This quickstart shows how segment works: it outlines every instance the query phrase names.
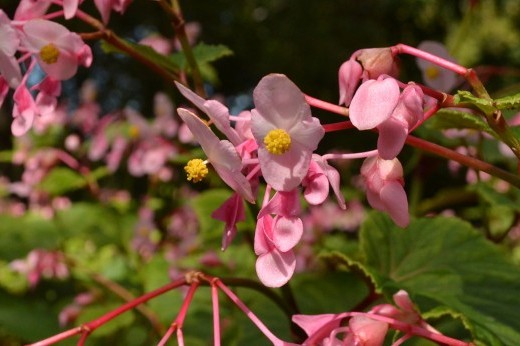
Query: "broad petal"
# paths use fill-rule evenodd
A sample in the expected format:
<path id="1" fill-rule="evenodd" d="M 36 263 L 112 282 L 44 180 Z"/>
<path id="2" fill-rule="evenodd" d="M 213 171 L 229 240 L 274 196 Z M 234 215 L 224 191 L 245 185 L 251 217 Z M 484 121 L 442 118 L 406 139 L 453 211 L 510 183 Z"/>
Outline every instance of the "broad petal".
<path id="1" fill-rule="evenodd" d="M 305 187 L 304 192 L 304 196 L 307 202 L 312 205 L 319 205 L 325 201 L 329 193 L 329 182 L 325 174 L 314 174 L 310 177 L 307 177 L 303 182 Z"/>
<path id="2" fill-rule="evenodd" d="M 32 126 L 34 119 L 35 115 L 33 109 L 28 109 L 25 111 L 21 112 L 18 116 L 14 117 L 11 127 L 12 134 L 15 136 L 21 136 L 28 132 Z"/>
<path id="3" fill-rule="evenodd" d="M 303 225 L 302 220 L 298 217 L 285 217 L 277 216 L 275 219 L 273 231 L 273 242 L 277 249 L 282 252 L 286 252 L 290 250 L 295 247 L 300 240 L 303 234 Z"/>
<path id="4" fill-rule="evenodd" d="M 324 172 L 333 190 L 339 205 L 341 209 L 346 210 L 346 205 L 345 200 L 340 188 L 340 175 L 338 171 L 333 167 L 329 165 L 326 161 L 321 158 L 321 156 L 314 154 L 313 159 L 321 168 Z"/>
<path id="5" fill-rule="evenodd" d="M 15 57 L 13 56 L 8 56 L 4 54 L 0 50 L 0 76 L 3 77 L 8 84 L 12 88 L 17 88 L 21 82 L 22 78 L 20 67 Z"/>
<path id="6" fill-rule="evenodd" d="M 290 191 L 296 188 L 301 182 L 307 173 L 311 158 L 312 152 L 301 147 L 299 143 L 293 143 L 290 149 L 287 153 L 280 155 L 274 155 L 268 152 L 263 146 L 258 149 L 258 156 L 260 163 L 262 174 L 267 183 L 271 185 L 275 190 L 282 191 Z"/>
<path id="7" fill-rule="evenodd" d="M 406 194 L 403 187 L 400 183 L 396 182 L 388 182 L 381 190 L 380 195 L 381 201 L 384 205 L 386 210 L 392 219 L 398 226 L 403 228 L 408 226 L 410 219 L 408 211 L 408 203 Z"/>
<path id="8" fill-rule="evenodd" d="M 198 95 L 188 88 L 182 84 L 178 82 L 174 81 L 175 84 L 182 95 L 194 104 L 194 105 L 205 113 L 207 113 L 207 110 L 204 104 L 206 100 Z"/>
<path id="9" fill-rule="evenodd" d="M 404 123 L 394 118 L 390 118 L 378 126 L 379 135 L 377 144 L 379 155 L 382 159 L 387 160 L 392 160 L 399 154 L 403 147 L 408 134 L 408 129 L 407 124 L 402 124 Z"/>
<path id="10" fill-rule="evenodd" d="M 194 114 L 187 110 L 182 108 L 178 108 L 178 113 L 181 118 L 186 124 L 195 138 L 199 143 L 204 151 L 209 157 L 209 152 L 213 149 L 219 145 L 219 140 L 217 136 L 213 133 L 203 121 Z"/>
<path id="11" fill-rule="evenodd" d="M 347 107 L 351 101 L 357 86 L 361 78 L 362 74 L 362 67 L 356 60 L 351 58 L 340 66 L 338 73 L 339 87 L 340 96 L 339 99 L 339 104 L 345 104 Z"/>
<path id="12" fill-rule="evenodd" d="M 62 25 L 49 20 L 39 19 L 34 19 L 28 21 L 24 24 L 23 29 L 26 35 L 25 36 L 26 42 L 30 44 L 32 49 L 39 51 L 42 46 L 50 42 L 58 41 L 61 37 L 69 35 L 70 31 L 66 27 Z"/>
<path id="13" fill-rule="evenodd" d="M 301 212 L 301 206 L 299 196 L 299 191 L 296 189 L 289 191 L 277 191 L 271 200 L 262 208 L 258 214 L 258 218 L 262 217 L 263 215 L 274 214 L 282 216 L 289 217 L 299 216 Z"/>
<path id="14" fill-rule="evenodd" d="M 325 132 L 318 119 L 313 117 L 307 121 L 304 121 L 295 125 L 289 131 L 290 136 L 292 141 L 299 143 L 303 147 L 311 151 L 315 151 L 317 148 L 319 143 L 324 136 Z"/>
<path id="15" fill-rule="evenodd" d="M 71 52 L 60 50 L 60 54 L 56 63 L 50 64 L 46 63 L 39 58 L 38 57 L 38 61 L 41 67 L 48 75 L 54 79 L 59 80 L 65 80 L 69 79 L 75 75 L 77 71 L 78 67 L 78 61 L 76 57 Z"/>
<path id="16" fill-rule="evenodd" d="M 283 253 L 278 251 L 277 249 L 273 249 L 269 252 L 259 256 L 256 262 L 256 272 L 261 282 L 268 287 L 280 287 L 287 283 L 294 273 L 296 266 L 296 259 L 294 253 L 291 251 Z"/>
<path id="17" fill-rule="evenodd" d="M 350 105 L 349 112 L 350 119 L 353 125 L 360 130 L 366 130 L 374 128 L 390 117 L 399 99 L 399 87 L 395 79 L 391 78 L 381 80 L 368 80 L 359 87 L 354 96 Z"/>
<path id="18" fill-rule="evenodd" d="M 388 324 L 377 320 L 372 319 L 366 316 L 353 316 L 349 321 L 349 326 L 352 334 L 353 334 L 356 341 L 365 346 L 382 346 L 388 329 Z"/>
<path id="19" fill-rule="evenodd" d="M 259 114 L 269 122 L 273 124 L 276 128 L 289 129 L 294 125 L 306 120 L 310 119 L 311 115 L 310 107 L 305 100 L 304 95 L 298 87 L 286 76 L 282 74 L 270 74 L 262 78 L 254 90 L 253 95 L 255 107 Z"/>

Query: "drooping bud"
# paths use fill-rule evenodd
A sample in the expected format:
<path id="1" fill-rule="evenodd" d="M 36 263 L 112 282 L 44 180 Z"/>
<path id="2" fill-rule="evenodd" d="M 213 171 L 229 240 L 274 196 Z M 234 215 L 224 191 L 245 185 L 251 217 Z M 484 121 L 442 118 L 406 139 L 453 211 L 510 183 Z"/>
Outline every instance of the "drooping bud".
<path id="1" fill-rule="evenodd" d="M 349 105 L 360 80 L 362 75 L 362 67 L 355 59 L 351 58 L 340 66 L 338 73 L 339 86 L 340 96 L 339 100 L 339 104 L 344 104 L 347 106 Z"/>
<path id="2" fill-rule="evenodd" d="M 391 48 L 372 48 L 368 49 L 363 49 L 354 54 L 356 58 L 361 64 L 369 79 L 376 79 L 380 76 L 385 74 L 393 77 L 397 77 L 399 71 L 398 70 L 397 58 L 392 53 Z"/>

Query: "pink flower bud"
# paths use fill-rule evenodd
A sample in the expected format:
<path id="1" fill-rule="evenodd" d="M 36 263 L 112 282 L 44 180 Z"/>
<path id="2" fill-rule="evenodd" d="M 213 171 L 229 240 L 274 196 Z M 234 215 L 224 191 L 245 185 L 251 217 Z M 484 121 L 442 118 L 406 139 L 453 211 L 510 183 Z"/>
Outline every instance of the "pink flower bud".
<path id="1" fill-rule="evenodd" d="M 401 164 L 397 159 L 389 160 L 384 160 L 379 157 L 372 157 L 365 160 L 361 168 L 361 173 L 365 181 L 367 197 L 369 204 L 375 209 L 387 212 L 394 222 L 401 227 L 406 227 L 409 223 L 408 204 L 406 194 L 404 190 L 403 171 Z"/>
<path id="2" fill-rule="evenodd" d="M 398 70 L 397 59 L 393 55 L 390 48 L 371 48 L 369 49 L 363 49 L 355 53 L 354 54 L 356 58 L 361 64 L 369 79 L 376 79 L 382 75 L 388 75 L 393 77 L 397 77 L 399 71 Z"/>

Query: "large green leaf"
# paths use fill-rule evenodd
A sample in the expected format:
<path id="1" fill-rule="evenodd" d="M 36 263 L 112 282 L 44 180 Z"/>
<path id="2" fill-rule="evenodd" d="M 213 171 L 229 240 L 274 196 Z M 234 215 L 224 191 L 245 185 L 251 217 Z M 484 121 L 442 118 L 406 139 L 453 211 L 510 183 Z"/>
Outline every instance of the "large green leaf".
<path id="1" fill-rule="evenodd" d="M 409 292 L 425 316 L 440 316 L 449 314 L 461 318 L 470 330 L 477 343 L 483 345 L 518 345 L 520 336 L 520 270 L 506 259 L 500 251 L 467 223 L 455 218 L 427 218 L 416 220 L 405 230 L 396 227 L 386 215 L 373 213 L 361 227 L 361 246 L 367 261 L 362 265 L 378 288 L 388 297 L 400 288 Z"/>

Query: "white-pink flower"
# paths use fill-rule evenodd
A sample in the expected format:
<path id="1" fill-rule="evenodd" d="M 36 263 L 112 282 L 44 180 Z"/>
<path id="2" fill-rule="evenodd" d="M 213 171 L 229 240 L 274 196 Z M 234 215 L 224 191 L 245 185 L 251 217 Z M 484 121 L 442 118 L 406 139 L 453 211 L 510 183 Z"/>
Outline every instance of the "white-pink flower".
<path id="1" fill-rule="evenodd" d="M 304 95 L 297 86 L 284 75 L 280 74 L 270 74 L 262 79 L 253 92 L 255 107 L 252 111 L 251 130 L 259 146 L 258 153 L 262 174 L 268 184 L 278 191 L 291 191 L 301 183 L 308 171 L 312 154 L 317 147 L 324 134 L 324 130 L 317 118 L 312 117 L 310 108 L 305 99 Z"/>
<path id="2" fill-rule="evenodd" d="M 417 64 L 421 71 L 424 83 L 430 87 L 445 92 L 450 92 L 458 83 L 457 73 L 440 67 L 428 61 L 417 58 Z M 455 59 L 450 55 L 445 46 L 438 42 L 432 41 L 422 41 L 417 48 L 418 49 L 433 54 L 448 61 L 455 62 Z"/>
<path id="3" fill-rule="evenodd" d="M 24 35 L 24 44 L 29 51 L 34 54 L 43 70 L 52 78 L 58 80 L 65 80 L 70 78 L 75 75 L 79 64 L 88 67 L 92 61 L 92 53 L 90 47 L 84 43 L 80 36 L 75 33 L 71 32 L 65 27 L 57 23 L 48 20 L 38 19 L 27 21 L 23 27 Z"/>
<path id="4" fill-rule="evenodd" d="M 22 78 L 20 68 L 16 59 L 15 54 L 19 47 L 20 41 L 17 33 L 11 25 L 11 23 L 9 19 L 1 9 L 0 12 L 0 75 L 4 78 L 11 88 L 16 88 L 19 84 Z"/>

